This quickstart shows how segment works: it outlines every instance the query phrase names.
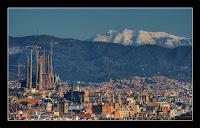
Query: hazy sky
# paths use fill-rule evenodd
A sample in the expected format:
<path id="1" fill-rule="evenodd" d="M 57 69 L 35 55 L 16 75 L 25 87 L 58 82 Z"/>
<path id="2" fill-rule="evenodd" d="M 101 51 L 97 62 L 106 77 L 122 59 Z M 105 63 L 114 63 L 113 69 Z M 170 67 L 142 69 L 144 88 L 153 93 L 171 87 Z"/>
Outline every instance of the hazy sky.
<path id="1" fill-rule="evenodd" d="M 122 30 L 126 29 L 135 30 L 141 30 L 153 32 L 164 32 L 178 36 L 182 36 L 192 38 L 192 8 L 184 8 L 154 9 L 124 8 L 118 9 L 120 8 L 104 9 L 106 8 L 99 9 L 95 8 L 91 9 L 85 8 L 73 8 L 69 9 L 65 8 L 60 9 L 40 8 L 10 8 L 8 12 L 8 18 L 9 36 L 19 37 L 23 36 L 36 35 L 50 35 L 58 37 L 67 38 L 71 38 L 83 40 L 87 39 L 97 34 L 111 30 Z"/>

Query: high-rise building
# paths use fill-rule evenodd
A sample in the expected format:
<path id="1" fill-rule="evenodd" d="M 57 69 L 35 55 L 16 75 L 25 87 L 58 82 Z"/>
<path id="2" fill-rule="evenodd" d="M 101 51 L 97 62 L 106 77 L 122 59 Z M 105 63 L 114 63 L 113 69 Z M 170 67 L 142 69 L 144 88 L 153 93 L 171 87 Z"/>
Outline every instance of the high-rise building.
<path id="1" fill-rule="evenodd" d="M 76 103 L 81 104 L 79 103 L 84 102 L 84 92 L 82 91 L 75 90 L 75 86 L 76 85 L 72 84 L 71 90 L 67 91 L 65 95 L 64 93 L 64 97 L 68 100 L 73 101 L 71 102 Z"/>
<path id="2" fill-rule="evenodd" d="M 97 114 L 101 114 L 102 112 L 102 103 L 96 105 L 92 105 L 92 113 Z"/>
<path id="3" fill-rule="evenodd" d="M 57 111 L 60 113 L 58 114 L 62 116 L 62 114 L 68 113 L 68 108 L 69 104 L 68 106 L 68 101 L 64 100 L 60 100 L 57 105 Z"/>
<path id="4" fill-rule="evenodd" d="M 73 101 L 73 94 L 75 86 L 73 83 L 71 87 L 71 93 L 70 91 L 71 97 L 70 95 L 70 100 Z"/>
<path id="5" fill-rule="evenodd" d="M 102 113 L 103 115 L 110 114 L 113 112 L 113 106 L 107 105 L 103 105 L 102 108 Z"/>
<path id="6" fill-rule="evenodd" d="M 113 111 L 113 106 L 109 105 L 106 105 L 102 103 L 98 103 L 100 104 L 93 105 L 92 108 L 92 113 L 97 114 L 104 114 L 102 115 L 111 114 Z"/>
<path id="7" fill-rule="evenodd" d="M 63 87 L 60 85 L 58 88 L 58 92 L 60 97 L 64 97 L 63 91 Z"/>
<path id="8" fill-rule="evenodd" d="M 84 91 L 84 103 L 89 103 L 89 95 L 88 91 Z"/>

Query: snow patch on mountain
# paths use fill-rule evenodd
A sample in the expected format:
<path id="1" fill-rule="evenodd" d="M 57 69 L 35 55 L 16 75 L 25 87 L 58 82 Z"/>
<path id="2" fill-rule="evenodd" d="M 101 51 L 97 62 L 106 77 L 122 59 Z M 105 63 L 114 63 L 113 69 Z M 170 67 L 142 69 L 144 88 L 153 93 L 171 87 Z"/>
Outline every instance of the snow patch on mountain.
<path id="1" fill-rule="evenodd" d="M 138 33 L 136 42 L 138 45 L 151 44 L 156 44 L 155 40 L 148 34 L 148 32 L 141 30 L 139 30 Z"/>
<path id="2" fill-rule="evenodd" d="M 11 55 L 19 53 L 23 51 L 24 50 L 20 47 L 11 47 L 13 48 L 9 48 L 9 55 Z"/>

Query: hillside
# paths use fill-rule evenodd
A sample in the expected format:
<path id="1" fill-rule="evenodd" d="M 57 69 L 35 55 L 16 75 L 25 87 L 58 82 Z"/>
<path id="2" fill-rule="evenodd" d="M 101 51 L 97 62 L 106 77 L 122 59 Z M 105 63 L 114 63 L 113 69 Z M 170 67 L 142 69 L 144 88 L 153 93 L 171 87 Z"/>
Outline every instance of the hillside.
<path id="1" fill-rule="evenodd" d="M 43 48 L 47 51 L 51 49 L 49 44 L 26 42 L 24 41 L 36 41 L 43 42 L 58 41 L 59 43 L 58 45 L 54 45 L 53 50 L 53 67 L 54 73 L 60 76 L 61 80 L 65 81 L 68 80 L 75 81 L 73 80 L 80 81 L 93 82 L 108 81 L 110 77 L 114 79 L 121 78 L 126 78 L 130 77 L 134 75 L 142 76 L 163 75 L 163 76 L 191 81 L 192 71 L 192 46 L 185 46 L 174 48 L 173 49 L 161 47 L 157 45 L 142 45 L 137 47 L 133 46 L 127 46 L 119 44 L 111 43 L 83 41 L 72 39 L 65 39 L 53 37 L 54 36 L 41 35 L 42 36 L 14 37 L 9 37 L 9 64 L 16 64 L 20 63 L 26 65 L 27 55 L 30 55 L 30 49 L 26 48 L 27 45 L 36 45 L 42 47 L 40 51 L 40 55 L 44 54 L 43 53 Z M 9 80 L 17 79 L 16 75 L 17 73 L 17 67 L 9 67 Z M 22 77 L 25 77 L 26 72 L 25 71 L 26 68 L 21 68 Z M 33 52 L 33 65 L 35 60 L 35 52 Z M 46 54 L 46 65 L 47 63 L 47 53 Z"/>

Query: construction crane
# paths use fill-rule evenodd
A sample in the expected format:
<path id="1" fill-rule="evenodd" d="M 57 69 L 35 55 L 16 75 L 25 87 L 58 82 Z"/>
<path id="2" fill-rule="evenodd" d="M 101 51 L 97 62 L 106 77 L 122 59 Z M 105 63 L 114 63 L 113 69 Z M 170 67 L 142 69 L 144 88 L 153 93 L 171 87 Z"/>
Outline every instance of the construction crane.
<path id="1" fill-rule="evenodd" d="M 52 42 L 52 39 L 51 42 L 43 42 L 29 41 L 25 41 L 27 42 L 40 43 L 49 43 L 50 44 L 51 52 L 51 59 L 50 57 L 51 61 L 50 64 L 51 62 L 50 67 L 50 72 L 53 76 L 53 69 L 52 58 L 53 50 L 53 46 L 54 44 L 58 44 L 58 42 Z"/>
<path id="2" fill-rule="evenodd" d="M 20 65 L 18 62 L 18 65 L 8 65 L 11 66 L 17 66 L 18 68 L 18 82 L 20 78 L 20 67 L 25 67 L 25 65 Z"/>

